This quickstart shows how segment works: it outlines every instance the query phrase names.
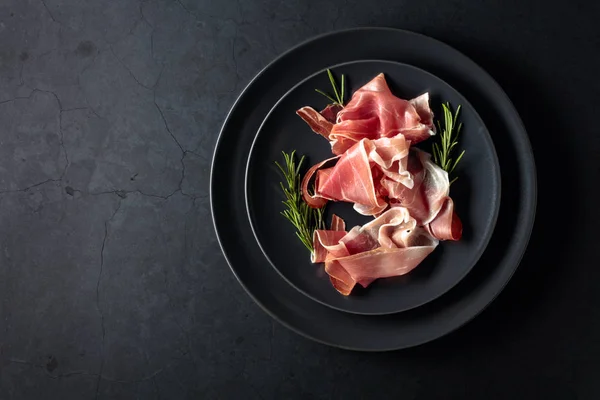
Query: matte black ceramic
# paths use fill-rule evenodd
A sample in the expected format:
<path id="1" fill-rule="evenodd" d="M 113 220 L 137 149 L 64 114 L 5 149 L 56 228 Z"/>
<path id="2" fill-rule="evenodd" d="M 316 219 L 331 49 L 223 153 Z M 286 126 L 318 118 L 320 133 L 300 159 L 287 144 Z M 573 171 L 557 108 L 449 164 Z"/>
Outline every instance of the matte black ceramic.
<path id="1" fill-rule="evenodd" d="M 428 91 L 435 116 L 441 116 L 441 102 L 448 102 L 452 105 L 462 105 L 459 121 L 464 122 L 460 137 L 460 149 L 467 150 L 456 172 L 461 177 L 452 186 L 451 193 L 464 226 L 464 233 L 460 242 L 444 242 L 412 272 L 404 276 L 377 280 L 364 290 L 357 286 L 350 296 L 342 296 L 332 286 L 322 264 L 311 264 L 308 251 L 295 235 L 293 226 L 281 215 L 283 195 L 278 183 L 283 179 L 273 160 L 282 161 L 281 151 L 290 152 L 295 149 L 306 157 L 309 165 L 333 156 L 328 142 L 309 128 L 294 112 L 302 106 L 311 105 L 320 110 L 327 104 L 327 99 L 315 92 L 315 88 L 327 89 L 331 87 L 325 71 L 319 71 L 292 88 L 275 106 L 262 124 L 251 150 L 247 172 L 247 206 L 253 228 L 260 246 L 271 263 L 289 283 L 311 298 L 337 309 L 358 314 L 386 314 L 403 311 L 419 306 L 440 296 L 460 281 L 475 264 L 483 252 L 492 234 L 500 204 L 500 170 L 492 141 L 484 124 L 468 101 L 445 82 L 424 70 L 404 64 L 386 61 L 367 60 L 341 64 L 330 69 L 339 76 L 344 73 L 351 93 L 383 71 L 393 93 L 408 100 Z M 357 214 L 349 204 L 329 203 L 327 222 L 332 212 L 342 216 L 350 227 L 363 224 L 372 219 Z M 430 151 L 432 143 L 440 139 L 435 136 L 419 145 L 423 150 Z"/>
<path id="2" fill-rule="evenodd" d="M 537 191 L 535 165 L 527 134 L 518 115 L 508 97 L 489 75 L 468 58 L 447 45 L 425 36 L 404 31 L 384 28 L 362 28 L 331 33 L 301 44 L 285 53 L 260 72 L 239 97 L 225 121 L 215 151 L 211 173 L 211 204 L 215 228 L 221 247 L 234 274 L 253 299 L 273 317 L 289 328 L 314 340 L 344 348 L 369 351 L 400 349 L 431 341 L 456 329 L 476 316 L 500 293 L 515 271 L 526 248 L 534 222 Z M 471 102 L 489 129 L 498 157 L 502 174 L 502 201 L 494 233 L 481 259 L 467 276 L 448 292 L 434 301 L 405 312 L 385 315 L 359 315 L 338 311 L 309 298 L 287 283 L 268 262 L 253 235 L 244 201 L 246 164 L 252 143 L 261 124 L 273 106 L 290 88 L 307 76 L 328 66 L 361 59 L 382 59 L 402 62 L 422 68 L 445 80 Z"/>

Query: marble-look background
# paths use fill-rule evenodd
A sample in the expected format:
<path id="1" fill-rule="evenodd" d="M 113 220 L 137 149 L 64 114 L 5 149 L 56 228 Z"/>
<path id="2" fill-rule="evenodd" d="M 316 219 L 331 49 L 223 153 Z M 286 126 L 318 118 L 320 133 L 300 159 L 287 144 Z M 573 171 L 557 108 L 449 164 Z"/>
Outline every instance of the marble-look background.
<path id="1" fill-rule="evenodd" d="M 600 331 L 597 285 L 599 275 L 581 241 L 557 242 L 552 261 L 538 267 L 536 252 L 546 246 L 534 237 L 522 267 L 503 295 L 477 320 L 447 338 L 417 349 L 391 354 L 358 354 L 317 345 L 279 326 L 255 305 L 233 278 L 217 246 L 209 211 L 208 182 L 213 148 L 224 116 L 244 85 L 275 56 L 312 35 L 340 28 L 372 25 L 398 27 L 428 34 L 457 47 L 491 72 L 509 92 L 530 130 L 538 164 L 555 179 L 568 174 L 556 149 L 573 155 L 586 175 L 569 176 L 580 186 L 599 179 L 597 162 L 600 146 L 592 105 L 598 91 L 599 49 L 598 5 L 577 1 L 558 6 L 543 1 L 335 0 L 237 0 L 1 0 L 0 5 L 0 399 L 178 399 L 397 398 L 408 399 L 467 398 L 600 398 L 600 384 L 593 380 L 600 355 L 597 338 Z M 555 141 L 535 128 L 547 112 L 535 102 L 542 97 L 560 111 L 567 141 Z M 596 209 L 592 198 L 584 197 L 579 211 Z M 541 205 L 540 216 L 550 217 L 549 208 Z M 541 177 L 541 195 L 548 186 L 548 179 Z M 600 223 L 590 210 L 586 221 Z M 553 145 L 554 156 L 539 148 Z M 583 268 L 564 268 L 572 262 Z"/>

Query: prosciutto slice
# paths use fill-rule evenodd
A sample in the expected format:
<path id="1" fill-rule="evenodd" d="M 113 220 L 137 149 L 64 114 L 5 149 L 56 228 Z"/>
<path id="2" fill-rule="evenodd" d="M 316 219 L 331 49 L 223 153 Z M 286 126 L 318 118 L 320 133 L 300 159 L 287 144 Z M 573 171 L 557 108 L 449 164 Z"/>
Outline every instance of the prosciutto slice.
<path id="1" fill-rule="evenodd" d="M 342 106 L 335 104 L 331 104 L 320 112 L 316 111 L 314 108 L 307 106 L 303 107 L 295 112 L 310 126 L 310 127 L 314 132 L 320 134 L 328 140 L 332 129 L 336 121 L 338 113 L 342 110 Z"/>
<path id="2" fill-rule="evenodd" d="M 386 177 L 382 178 L 381 184 L 387 192 L 388 200 L 392 207 L 400 206 L 407 209 L 416 220 L 419 225 L 424 226 L 436 238 L 442 240 L 459 240 L 462 235 L 462 224 L 454 210 L 454 204 L 449 195 L 450 184 L 447 172 L 432 161 L 430 154 L 418 149 L 411 149 L 406 168 L 413 178 L 413 186 L 410 188 Z"/>
<path id="3" fill-rule="evenodd" d="M 295 112 L 310 126 L 310 127 L 314 132 L 324 137 L 329 140 L 330 133 L 334 123 L 330 121 L 315 109 L 309 106 L 305 106 Z"/>
<path id="4" fill-rule="evenodd" d="M 337 116 L 338 114 L 343 108 L 341 105 L 337 104 L 331 104 L 327 106 L 326 107 L 326 108 L 321 111 L 320 114 L 328 121 L 334 124 L 337 120 Z"/>
<path id="5" fill-rule="evenodd" d="M 431 160 L 431 156 L 427 153 L 417 149 L 411 149 L 410 155 L 407 161 L 407 170 L 412 176 L 413 184 L 410 188 L 397 182 L 384 177 L 381 182 L 382 186 L 387 190 L 387 194 L 393 204 L 399 204 L 403 207 L 407 208 L 420 225 L 424 225 L 429 223 L 437 216 L 449 194 L 449 181 L 447 172 L 445 171 Z"/>
<path id="6" fill-rule="evenodd" d="M 328 274 L 334 287 L 343 295 L 349 295 L 356 284 L 366 287 L 376 279 L 402 275 L 408 273 L 435 249 L 439 242 L 427 230 L 417 226 L 417 222 L 404 207 L 395 207 L 385 212 L 377 218 L 361 227 L 355 227 L 348 233 L 341 231 L 315 231 L 314 245 L 319 257 L 315 257 L 314 262 L 325 262 L 325 270 Z"/>
<path id="7" fill-rule="evenodd" d="M 454 210 L 454 204 L 451 198 L 449 196 L 444 203 L 441 210 L 431 223 L 426 226 L 429 233 L 433 236 L 441 240 L 449 240 L 458 241 L 462 235 L 462 223 L 458 216 Z"/>
<path id="8" fill-rule="evenodd" d="M 312 130 L 328 139 L 335 155 L 340 155 L 362 139 L 369 139 L 373 140 L 385 137 L 389 138 L 401 134 L 413 144 L 423 141 L 436 132 L 433 122 L 433 114 L 429 106 L 429 97 L 428 93 L 423 94 L 412 100 L 405 100 L 397 97 L 392 94 L 382 73 L 354 93 L 351 99 L 343 109 L 339 106 L 331 105 L 320 113 L 309 107 L 304 107 L 296 112 L 310 126 Z M 331 118 L 335 115 L 336 119 Z"/>
<path id="9" fill-rule="evenodd" d="M 363 139 L 342 155 L 333 167 L 321 169 L 325 164 L 335 158 L 324 161 L 312 167 L 305 176 L 303 182 L 303 196 L 305 201 L 314 207 L 322 207 L 326 200 L 353 202 L 355 210 L 364 215 L 377 215 L 388 207 L 388 202 L 382 197 L 381 182 L 383 176 L 389 181 L 413 187 L 412 175 L 407 171 L 407 158 L 409 151 L 409 143 L 401 134 L 393 138 L 383 138 L 375 140 Z M 309 183 L 316 172 L 315 189 L 314 195 L 308 192 Z"/>
<path id="10" fill-rule="evenodd" d="M 321 208 L 327 203 L 327 199 L 320 195 L 316 194 L 311 194 L 309 191 L 309 186 L 315 173 L 319 172 L 315 185 L 319 185 L 319 178 L 324 179 L 328 179 L 328 170 L 320 170 L 323 166 L 334 160 L 338 159 L 340 157 L 333 157 L 316 164 L 309 169 L 306 173 L 302 181 L 301 188 L 303 199 L 310 207 L 315 208 Z"/>
<path id="11" fill-rule="evenodd" d="M 340 244 L 340 240 L 348 233 L 345 230 L 345 223 L 342 218 L 334 214 L 332 217 L 331 230 L 315 230 L 313 238 L 314 250 L 311 256 L 311 261 L 314 263 L 324 262 L 329 254 L 337 256 L 342 256 L 349 255 L 345 246 L 346 245 Z"/>
<path id="12" fill-rule="evenodd" d="M 372 142 L 364 140 L 355 145 L 342 156 L 335 166 L 328 170 L 318 172 L 315 194 L 330 200 L 341 200 L 358 204 L 366 207 L 372 211 L 371 215 L 381 212 L 387 207 L 387 203 L 376 193 L 370 163 L 369 156 L 370 152 L 374 150 L 374 146 Z"/>

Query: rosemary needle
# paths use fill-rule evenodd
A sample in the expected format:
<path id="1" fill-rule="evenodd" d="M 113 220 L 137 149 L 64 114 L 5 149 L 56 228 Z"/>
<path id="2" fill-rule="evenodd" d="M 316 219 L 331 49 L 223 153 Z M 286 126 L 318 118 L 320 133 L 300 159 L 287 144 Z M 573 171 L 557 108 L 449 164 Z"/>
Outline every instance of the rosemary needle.
<path id="1" fill-rule="evenodd" d="M 331 71 L 327 68 L 327 74 L 329 79 L 334 93 L 334 98 L 330 95 L 319 89 L 315 89 L 315 91 L 321 94 L 331 101 L 334 105 L 335 104 L 342 106 L 344 105 L 345 91 L 345 77 L 343 73 L 341 76 L 341 86 L 339 89 L 335 79 Z"/>
<path id="2" fill-rule="evenodd" d="M 313 234 L 316 229 L 325 229 L 325 223 L 323 218 L 324 208 L 312 208 L 302 199 L 301 186 L 301 178 L 300 169 L 305 158 L 302 156 L 296 165 L 295 149 L 289 154 L 282 152 L 285 161 L 283 167 L 279 162 L 275 161 L 275 163 L 282 173 L 286 183 L 279 182 L 286 200 L 282 201 L 286 209 L 281 213 L 296 229 L 296 235 L 311 253 L 314 251 L 313 244 Z"/>
<path id="3" fill-rule="evenodd" d="M 434 162 L 435 162 L 450 175 L 452 174 L 459 162 L 465 154 L 465 149 L 454 160 L 452 157 L 453 151 L 457 145 L 460 132 L 462 127 L 462 123 L 457 124 L 458 117 L 461 109 L 460 104 L 453 115 L 449 103 L 443 103 L 442 105 L 444 116 L 444 128 L 442 129 L 439 119 L 437 123 L 440 134 L 440 143 L 434 143 L 432 151 Z M 451 185 L 457 178 L 457 177 L 454 177 L 450 182 Z"/>

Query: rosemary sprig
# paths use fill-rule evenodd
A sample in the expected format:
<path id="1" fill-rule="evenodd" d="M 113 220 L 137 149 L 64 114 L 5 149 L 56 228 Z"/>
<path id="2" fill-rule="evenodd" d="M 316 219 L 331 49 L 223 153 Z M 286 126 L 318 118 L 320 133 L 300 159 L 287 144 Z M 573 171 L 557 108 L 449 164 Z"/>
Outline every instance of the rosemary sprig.
<path id="1" fill-rule="evenodd" d="M 345 91 L 345 76 L 343 73 L 341 76 L 341 88 L 338 88 L 336 81 L 331 71 L 327 68 L 327 73 L 333 89 L 335 98 L 321 90 L 315 88 L 315 91 L 321 94 L 330 100 L 334 104 L 342 106 L 344 105 Z"/>
<path id="2" fill-rule="evenodd" d="M 286 209 L 281 214 L 292 223 L 296 230 L 296 235 L 311 253 L 314 251 L 313 244 L 313 234 L 316 229 L 325 229 L 325 223 L 323 218 L 324 208 L 312 208 L 302 199 L 300 170 L 305 157 L 303 155 L 296 165 L 295 149 L 289 154 L 282 152 L 285 162 L 285 167 L 275 160 L 275 163 L 282 173 L 287 183 L 279 182 L 286 199 L 282 202 Z"/>
<path id="3" fill-rule="evenodd" d="M 438 119 L 437 123 L 440 134 L 440 143 L 433 143 L 433 158 L 436 163 L 450 175 L 455 169 L 457 165 L 465 153 L 465 149 L 454 159 L 451 157 L 457 143 L 462 126 L 462 122 L 457 125 L 458 118 L 461 108 L 460 104 L 457 108 L 455 113 L 453 114 L 448 103 L 443 103 L 442 105 L 444 116 L 444 128 L 443 130 Z M 457 178 L 457 177 L 454 177 L 450 182 L 451 185 Z"/>

